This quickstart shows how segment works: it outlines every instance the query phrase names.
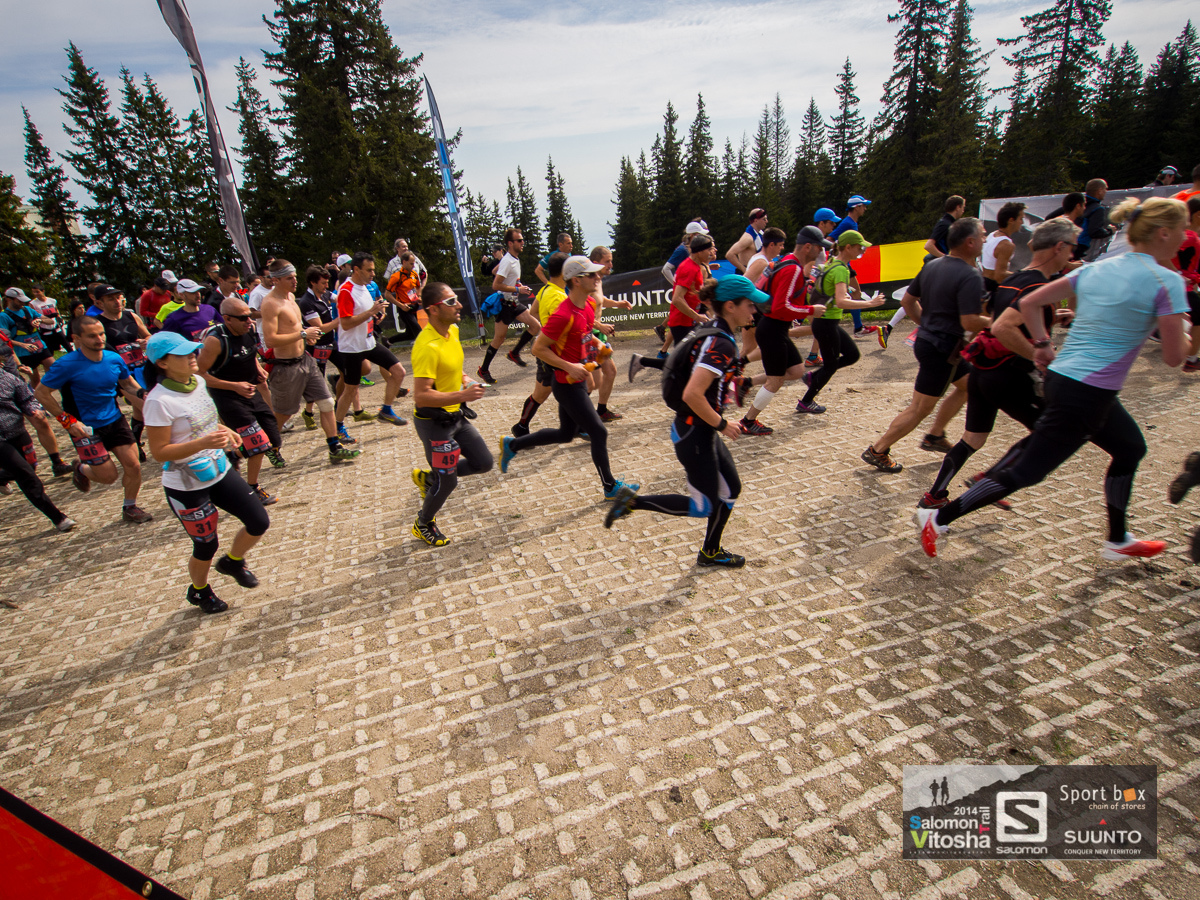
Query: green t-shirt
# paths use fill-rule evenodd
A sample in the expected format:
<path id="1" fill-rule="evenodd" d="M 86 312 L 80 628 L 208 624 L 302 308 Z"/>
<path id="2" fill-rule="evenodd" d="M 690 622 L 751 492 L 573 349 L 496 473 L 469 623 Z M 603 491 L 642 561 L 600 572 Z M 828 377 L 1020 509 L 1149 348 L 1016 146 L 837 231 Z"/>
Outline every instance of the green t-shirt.
<path id="1" fill-rule="evenodd" d="M 845 311 L 832 300 L 836 295 L 836 285 L 840 283 L 849 285 L 853 278 L 853 273 L 847 264 L 839 260 L 832 260 L 827 265 L 822 277 L 820 288 L 822 292 L 831 298 L 826 305 L 826 312 L 822 318 L 836 320 L 842 320 Z"/>

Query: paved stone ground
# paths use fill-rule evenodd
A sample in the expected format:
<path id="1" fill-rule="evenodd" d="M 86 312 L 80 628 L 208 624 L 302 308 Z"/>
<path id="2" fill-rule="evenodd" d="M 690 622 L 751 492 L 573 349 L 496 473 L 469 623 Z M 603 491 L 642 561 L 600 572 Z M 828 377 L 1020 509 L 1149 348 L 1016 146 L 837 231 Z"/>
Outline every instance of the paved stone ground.
<path id="1" fill-rule="evenodd" d="M 883 476 L 859 463 L 859 452 L 908 399 L 914 363 L 898 332 L 888 352 L 863 343 L 864 361 L 830 384 L 823 418 L 795 416 L 790 386 L 765 416 L 777 434 L 733 446 L 746 487 L 725 542 L 752 560 L 741 572 L 698 572 L 693 563 L 701 523 L 637 514 L 605 532 L 599 490 L 585 443 L 519 455 L 506 477 L 494 472 L 464 482 L 439 519 L 454 544 L 432 551 L 408 536 L 418 502 L 408 474 L 419 453 L 412 431 L 375 423 L 354 428 L 367 452 L 357 464 L 328 467 L 319 434 L 295 432 L 284 445 L 289 467 L 264 479 L 282 498 L 254 564 L 264 586 L 250 593 L 215 575 L 232 611 L 207 619 L 183 602 L 186 545 L 153 477 L 143 496 L 156 521 L 142 528 L 119 524 L 119 492 L 101 487 L 85 497 L 59 481 L 50 489 L 81 526 L 61 537 L 18 496 L 2 500 L 2 593 L 20 609 L 0 609 L 0 784 L 195 900 L 210 898 L 923 898 L 1196 897 L 1200 576 L 1185 556 L 1200 497 L 1171 508 L 1164 490 L 1186 452 L 1200 445 L 1195 382 L 1145 352 L 1124 395 L 1151 446 L 1136 487 L 1132 520 L 1139 536 L 1169 540 L 1171 550 L 1150 564 L 1102 562 L 1102 454 L 1088 448 L 1042 486 L 1017 496 L 1015 513 L 987 510 L 956 526 L 939 560 L 927 560 L 916 545 L 911 510 L 941 461 L 906 440 L 895 451 L 907 470 Z M 1156 763 L 1160 774 L 1159 860 L 1127 863 L 909 863 L 900 858 L 901 769 L 906 763 L 994 761 Z M 655 490 L 682 488 L 655 379 L 646 375 L 615 393 L 626 418 L 611 429 L 614 469 Z M 499 359 L 500 384 L 479 404 L 481 430 L 492 444 L 516 417 L 533 375 Z M 992 461 L 1020 432 L 1006 421 L 981 457 Z M 651 346 L 642 339 L 621 344 L 618 359 Z"/>

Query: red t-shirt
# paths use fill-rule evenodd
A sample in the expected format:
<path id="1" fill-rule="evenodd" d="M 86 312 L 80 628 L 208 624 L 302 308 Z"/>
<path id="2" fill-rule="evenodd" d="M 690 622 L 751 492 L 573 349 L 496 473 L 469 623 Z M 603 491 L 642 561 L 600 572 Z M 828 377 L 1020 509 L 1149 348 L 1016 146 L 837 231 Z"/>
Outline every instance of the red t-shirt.
<path id="1" fill-rule="evenodd" d="M 592 303 L 586 303 L 583 309 L 576 306 L 568 296 L 550 316 L 543 329 L 543 333 L 554 343 L 556 352 L 564 361 L 572 363 L 582 363 L 589 357 L 584 345 L 592 342 L 592 331 L 595 320 L 595 311 Z M 562 369 L 555 369 L 555 378 L 560 383 L 569 383 L 569 378 Z"/>
<path id="2" fill-rule="evenodd" d="M 802 303 L 806 298 L 808 282 L 802 267 L 793 252 L 782 257 L 774 265 L 775 273 L 770 284 L 771 308 L 764 315 L 777 321 L 790 322 L 804 318 L 812 313 L 812 307 Z"/>
<path id="3" fill-rule="evenodd" d="M 1187 290 L 1192 291 L 1200 291 L 1200 235 L 1189 229 L 1185 231 L 1185 237 L 1174 261 L 1176 267 L 1185 279 Z"/>
<path id="4" fill-rule="evenodd" d="M 686 290 L 685 299 L 688 306 L 694 311 L 700 308 L 699 291 L 703 284 L 704 278 L 704 270 L 689 256 L 676 269 L 674 275 L 676 288 L 682 287 Z M 695 324 L 694 320 L 681 312 L 672 304 L 667 321 L 668 327 L 681 326 L 691 326 Z"/>
<path id="5" fill-rule="evenodd" d="M 141 294 L 138 303 L 138 312 L 145 322 L 150 323 L 155 321 L 158 313 L 164 305 L 172 299 L 172 294 L 168 292 L 161 293 L 152 288 Z"/>

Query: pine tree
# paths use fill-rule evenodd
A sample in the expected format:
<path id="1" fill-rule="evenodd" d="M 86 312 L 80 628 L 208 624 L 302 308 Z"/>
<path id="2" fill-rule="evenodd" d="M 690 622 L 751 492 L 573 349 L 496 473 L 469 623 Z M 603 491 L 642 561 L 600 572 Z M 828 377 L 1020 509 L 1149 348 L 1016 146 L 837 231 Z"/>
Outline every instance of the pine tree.
<path id="1" fill-rule="evenodd" d="M 541 240 L 541 229 L 536 200 L 531 185 L 524 177 L 522 170 L 518 166 L 516 185 L 509 179 L 507 185 L 507 216 L 511 226 L 520 230 L 525 241 L 522 251 L 519 257 L 525 277 L 532 275 L 544 252 Z"/>
<path id="2" fill-rule="evenodd" d="M 910 152 L 915 152 L 917 141 L 927 133 L 938 91 L 937 80 L 939 65 L 946 48 L 950 0 L 899 0 L 900 13 L 888 16 L 888 23 L 901 22 L 895 44 L 893 72 L 884 86 L 880 112 L 876 120 L 876 130 L 883 134 L 900 136 Z"/>
<path id="3" fill-rule="evenodd" d="M 483 278 L 480 264 L 485 255 L 490 257 L 492 246 L 497 245 L 503 246 L 502 239 L 506 226 L 499 205 L 494 201 L 489 204 L 481 194 L 474 194 L 464 189 L 460 205 L 463 215 L 464 227 L 473 258 L 476 282 L 482 295 L 485 296 L 491 293 L 490 282 Z"/>
<path id="4" fill-rule="evenodd" d="M 68 190 L 66 176 L 62 166 L 55 162 L 26 108 L 22 106 L 26 146 L 25 161 L 31 184 L 30 204 L 37 209 L 43 227 L 47 230 L 56 276 L 68 290 L 75 291 L 84 287 L 91 278 L 84 261 L 85 241 L 76 231 L 78 227 L 78 207 Z"/>
<path id="5" fill-rule="evenodd" d="M 685 218 L 691 218 L 709 216 L 714 199 L 714 172 L 716 164 L 713 154 L 713 139 L 711 133 L 711 122 L 707 114 L 702 95 L 698 93 L 695 117 L 689 130 L 683 170 Z"/>
<path id="6" fill-rule="evenodd" d="M 785 201 L 790 191 L 794 165 L 791 144 L 791 132 L 787 123 L 780 95 L 777 92 L 770 110 L 769 125 L 772 192 L 769 203 L 765 202 L 761 205 L 770 213 L 770 223 L 790 234 L 794 223 L 788 206 Z"/>
<path id="7" fill-rule="evenodd" d="M 782 205 L 775 177 L 773 126 L 770 108 L 764 106 L 756 131 L 751 153 L 751 163 L 753 194 L 752 207 L 761 207 L 778 216 L 782 211 Z M 744 223 L 749 209 L 743 209 L 741 213 L 741 219 Z"/>
<path id="8" fill-rule="evenodd" d="M 271 130 L 271 122 L 274 112 L 257 87 L 257 71 L 243 58 L 239 58 L 236 73 L 238 88 L 235 103 L 228 109 L 238 115 L 238 128 L 241 144 L 235 149 L 241 160 L 242 179 L 240 189 L 247 229 L 258 248 L 279 251 L 294 245 L 294 223 L 293 200 L 297 195 L 287 188 L 282 148 Z"/>
<path id="9" fill-rule="evenodd" d="M 645 183 L 638 177 L 638 173 L 628 157 L 621 157 L 620 172 L 615 193 L 616 223 L 610 223 L 611 241 L 615 267 L 619 271 L 633 271 L 641 266 L 648 198 Z"/>
<path id="10" fill-rule="evenodd" d="M 838 99 L 838 112 L 829 125 L 829 142 L 832 167 L 832 189 L 840 204 L 844 203 L 854 190 L 855 179 L 861 166 L 865 127 L 863 118 L 859 110 L 859 98 L 855 92 L 854 80 L 856 76 L 847 57 L 838 78 L 835 93 Z"/>
<path id="11" fill-rule="evenodd" d="M 563 176 L 555 170 L 552 158 L 548 158 L 546 181 L 547 187 L 546 247 L 554 250 L 557 246 L 558 234 L 565 233 L 572 235 L 577 252 L 584 252 L 586 245 L 582 230 L 578 222 L 574 217 L 566 194 Z"/>
<path id="12" fill-rule="evenodd" d="M 1145 183 L 1153 173 L 1166 164 L 1175 164 L 1187 180 L 1200 142 L 1200 65 L 1200 41 L 1190 19 L 1178 38 L 1164 47 L 1146 77 L 1142 94 L 1142 165 L 1139 179 L 1129 185 Z"/>
<path id="13" fill-rule="evenodd" d="M 815 210 L 833 201 L 827 195 L 831 166 L 826 147 L 826 129 L 824 119 L 814 99 L 810 97 L 810 103 L 801 124 L 800 141 L 795 160 L 789 196 L 789 207 L 792 224 L 795 230 L 811 223 Z M 795 237 L 790 231 L 789 238 Z"/>
<path id="14" fill-rule="evenodd" d="M 0 171 L 0 280 L 6 286 L 20 286 L 28 290 L 32 283 L 45 282 L 53 272 L 50 257 L 51 247 L 41 234 L 26 223 L 21 200 L 16 194 L 14 177 Z"/>
<path id="15" fill-rule="evenodd" d="M 67 119 L 63 126 L 74 148 L 64 155 L 92 200 L 81 209 L 83 221 L 92 233 L 94 253 L 90 262 L 103 275 L 121 286 L 142 283 L 148 274 L 140 253 L 146 241 L 137 215 L 132 206 L 131 190 L 137 177 L 129 168 L 125 134 L 119 120 L 112 112 L 109 91 L 95 70 L 87 66 L 78 48 L 72 43 L 67 48 L 68 60 L 67 89 L 58 91 L 64 99 L 63 109 Z"/>
<path id="16" fill-rule="evenodd" d="M 682 161 L 682 141 L 677 132 L 678 115 L 669 101 L 663 120 L 663 130 L 652 147 L 651 162 L 654 183 L 650 204 L 644 251 L 652 259 L 646 264 L 653 265 L 653 259 L 666 259 L 678 242 L 678 235 L 691 217 L 685 207 Z"/>
<path id="17" fill-rule="evenodd" d="M 1142 67 L 1135 49 L 1128 41 L 1118 50 L 1114 44 L 1109 46 L 1093 93 L 1095 100 L 1090 111 L 1085 154 L 1090 171 L 1100 173 L 1114 186 L 1136 186 L 1146 182 L 1145 172 L 1152 161 L 1143 157 L 1143 139 L 1140 132 L 1141 114 L 1139 104 L 1142 85 Z M 1076 181 L 1086 180 L 1088 173 L 1076 171 Z"/>

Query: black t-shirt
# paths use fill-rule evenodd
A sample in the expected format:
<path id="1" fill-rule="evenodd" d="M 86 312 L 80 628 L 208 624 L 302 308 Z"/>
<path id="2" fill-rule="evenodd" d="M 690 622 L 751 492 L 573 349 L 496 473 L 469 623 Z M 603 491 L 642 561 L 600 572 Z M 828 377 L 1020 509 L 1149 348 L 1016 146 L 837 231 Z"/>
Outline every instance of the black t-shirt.
<path id="1" fill-rule="evenodd" d="M 1018 271 L 1010 276 L 993 292 L 991 300 L 991 310 L 993 322 L 997 321 L 1006 310 L 1016 304 L 1026 293 L 1060 277 L 1058 273 L 1048 278 L 1037 268 L 1029 268 Z M 1054 311 L 1050 306 L 1043 309 L 1046 332 L 1049 334 L 1053 323 Z M 1031 361 L 1015 355 L 1012 362 L 1023 369 L 1032 370 L 1033 366 Z M 1027 329 L 1023 323 L 1020 328 L 1027 339 L 1032 339 Z"/>
<path id="2" fill-rule="evenodd" d="M 303 322 L 307 323 L 312 316 L 317 316 L 322 324 L 326 324 L 334 320 L 332 294 L 327 291 L 320 297 L 316 296 L 311 288 L 298 299 L 297 303 L 301 313 Z M 329 346 L 335 344 L 337 328 L 323 334 L 314 346 Z"/>
<path id="3" fill-rule="evenodd" d="M 983 277 L 978 269 L 953 255 L 931 261 L 923 267 L 908 288 L 908 292 L 921 300 L 921 322 L 918 339 L 924 339 L 946 353 L 952 352 L 964 334 L 959 316 L 980 314 L 982 310 L 982 299 L 985 291 Z"/>
<path id="4" fill-rule="evenodd" d="M 938 250 L 944 254 L 948 254 L 948 247 L 947 240 L 949 228 L 957 220 L 949 213 L 945 213 L 941 219 L 936 223 L 931 234 L 931 238 Z"/>

